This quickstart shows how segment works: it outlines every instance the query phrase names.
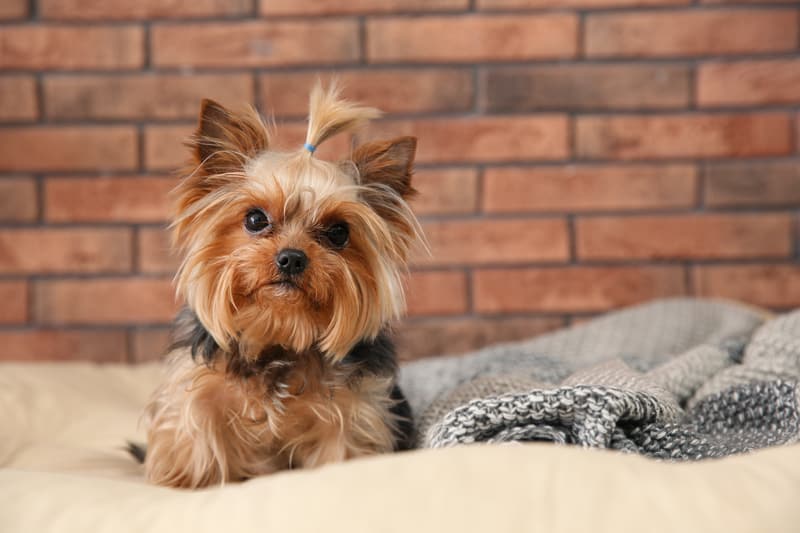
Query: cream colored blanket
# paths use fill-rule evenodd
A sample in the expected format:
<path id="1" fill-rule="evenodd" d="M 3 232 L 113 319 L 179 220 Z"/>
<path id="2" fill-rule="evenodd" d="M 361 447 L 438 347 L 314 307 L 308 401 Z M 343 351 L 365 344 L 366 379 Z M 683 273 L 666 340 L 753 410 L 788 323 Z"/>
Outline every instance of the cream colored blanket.
<path id="1" fill-rule="evenodd" d="M 800 530 L 800 446 L 776 447 L 752 454 L 690 464 L 671 464 L 631 455 L 541 444 L 479 445 L 407 453 L 355 461 L 310 471 L 290 472 L 219 488 L 193 492 L 152 487 L 143 483 L 141 470 L 121 447 L 127 439 L 144 437 L 134 429 L 142 406 L 161 372 L 156 365 L 136 367 L 77 364 L 0 364 L 0 533 L 39 533 L 248 532 L 436 532 L 698 531 L 787 532 Z"/>

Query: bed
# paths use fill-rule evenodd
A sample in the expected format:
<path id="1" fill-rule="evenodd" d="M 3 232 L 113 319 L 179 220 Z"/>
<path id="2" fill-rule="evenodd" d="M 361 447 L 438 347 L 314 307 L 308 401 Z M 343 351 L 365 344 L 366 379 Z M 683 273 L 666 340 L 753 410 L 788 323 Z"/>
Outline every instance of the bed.
<path id="1" fill-rule="evenodd" d="M 472 531 L 732 531 L 800 531 L 800 444 L 786 444 L 712 460 L 671 462 L 616 451 L 538 443 L 479 444 L 433 448 L 363 459 L 307 471 L 293 471 L 200 491 L 173 490 L 145 484 L 141 467 L 124 450 L 125 441 L 144 439 L 137 419 L 162 370 L 158 364 L 134 366 L 84 363 L 4 363 L 0 371 L 0 531 L 17 533 L 76 532 L 158 532 L 307 531 L 311 532 Z"/>

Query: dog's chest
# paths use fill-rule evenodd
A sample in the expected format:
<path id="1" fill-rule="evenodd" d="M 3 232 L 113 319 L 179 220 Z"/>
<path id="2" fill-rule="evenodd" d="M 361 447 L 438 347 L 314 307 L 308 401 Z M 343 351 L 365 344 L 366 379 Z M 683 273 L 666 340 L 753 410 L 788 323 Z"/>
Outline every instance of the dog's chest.
<path id="1" fill-rule="evenodd" d="M 270 470 L 275 469 L 312 466 L 391 449 L 390 404 L 391 378 L 361 373 L 358 366 L 350 362 L 334 364 L 312 354 L 302 355 L 293 354 L 285 358 L 275 358 L 264 362 L 261 368 L 238 377 L 243 417 L 233 417 L 227 422 L 233 426 L 240 425 L 239 432 L 259 435 L 259 444 L 252 450 L 268 458 L 266 465 Z M 369 427 L 376 437 L 364 439 L 365 427 Z"/>

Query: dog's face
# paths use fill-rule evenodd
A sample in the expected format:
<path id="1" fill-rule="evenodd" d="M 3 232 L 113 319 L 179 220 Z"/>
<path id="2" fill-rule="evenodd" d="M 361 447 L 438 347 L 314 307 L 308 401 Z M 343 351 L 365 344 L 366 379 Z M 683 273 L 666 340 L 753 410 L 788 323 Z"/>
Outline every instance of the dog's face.
<path id="1" fill-rule="evenodd" d="M 336 164 L 316 159 L 306 150 L 289 153 L 270 152 L 268 131 L 255 113 L 234 114 L 212 102 L 204 102 L 199 129 L 193 141 L 197 167 L 176 189 L 177 208 L 174 224 L 174 239 L 183 261 L 178 274 L 178 290 L 219 345 L 249 358 L 256 357 L 265 346 L 278 345 L 297 351 L 314 348 L 335 359 L 343 357 L 357 341 L 376 336 L 386 322 L 399 316 L 404 308 L 402 278 L 410 248 L 419 238 L 418 225 L 405 200 L 413 191 L 410 181 L 416 142 L 412 137 L 367 144 L 354 151 L 351 159 Z"/>

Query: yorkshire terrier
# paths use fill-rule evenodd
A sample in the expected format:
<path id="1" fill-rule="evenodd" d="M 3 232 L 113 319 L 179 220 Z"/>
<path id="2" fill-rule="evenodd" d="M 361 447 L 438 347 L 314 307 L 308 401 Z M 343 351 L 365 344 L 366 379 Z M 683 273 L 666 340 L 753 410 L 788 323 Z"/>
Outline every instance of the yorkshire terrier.
<path id="1" fill-rule="evenodd" d="M 389 334 L 390 324 L 405 311 L 403 277 L 411 248 L 424 242 L 420 227 L 406 201 L 415 193 L 410 181 L 417 140 L 411 136 L 364 144 L 354 150 L 349 159 L 335 163 L 314 158 L 315 149 L 331 136 L 357 128 L 379 115 L 379 111 L 342 100 L 334 84 L 327 91 L 317 84 L 311 92 L 306 145 L 289 153 L 271 149 L 271 129 L 254 110 L 235 114 L 214 101 L 203 101 L 197 132 L 188 143 L 194 154 L 192 169 L 176 188 L 173 242 L 182 260 L 176 278 L 178 294 L 187 304 L 177 319 L 166 378 L 154 394 L 145 412 L 149 423 L 144 461 L 147 480 L 160 485 L 193 488 L 247 479 L 285 469 L 306 467 L 407 448 L 411 441 L 410 409 L 396 383 L 397 362 Z"/>

